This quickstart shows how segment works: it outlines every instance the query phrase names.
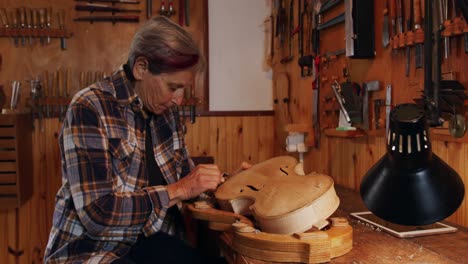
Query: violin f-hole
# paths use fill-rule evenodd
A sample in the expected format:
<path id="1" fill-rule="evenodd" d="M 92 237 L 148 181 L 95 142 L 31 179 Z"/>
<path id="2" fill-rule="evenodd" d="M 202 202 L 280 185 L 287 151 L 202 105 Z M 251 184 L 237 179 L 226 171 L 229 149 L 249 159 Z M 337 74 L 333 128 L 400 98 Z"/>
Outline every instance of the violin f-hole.
<path id="1" fill-rule="evenodd" d="M 280 168 L 280 171 L 287 175 L 289 175 L 287 171 L 286 171 L 282 168 Z M 287 168 L 287 167 L 286 166 L 286 168 Z"/>
<path id="2" fill-rule="evenodd" d="M 260 190 L 255 187 L 251 185 L 247 185 L 247 187 L 254 191 L 258 191 Z"/>

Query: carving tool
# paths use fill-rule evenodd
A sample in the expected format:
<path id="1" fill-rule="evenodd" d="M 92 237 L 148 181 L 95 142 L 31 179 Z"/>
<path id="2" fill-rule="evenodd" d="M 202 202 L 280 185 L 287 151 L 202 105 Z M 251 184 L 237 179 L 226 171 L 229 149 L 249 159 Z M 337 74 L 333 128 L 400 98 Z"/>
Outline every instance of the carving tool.
<path id="1" fill-rule="evenodd" d="M 32 25 L 33 31 L 36 32 L 37 32 L 38 26 L 39 28 L 38 17 L 38 10 L 34 9 L 31 9 Z M 36 44 L 36 36 L 33 40 L 34 44 Z"/>
<path id="2" fill-rule="evenodd" d="M 166 7 L 165 0 L 161 0 L 160 11 L 159 10 L 160 15 L 166 15 Z"/>
<path id="3" fill-rule="evenodd" d="M 392 93 L 392 88 L 391 84 L 388 84 L 386 88 L 386 97 L 385 101 L 386 113 L 386 135 L 388 138 L 388 133 L 389 129 L 391 106 L 392 100 L 392 96 L 391 91 Z"/>
<path id="4" fill-rule="evenodd" d="M 389 5 L 389 10 L 391 21 L 391 28 L 392 50 L 392 54 L 396 54 L 398 46 L 398 36 L 397 32 L 396 13 L 396 0 L 390 0 Z"/>
<path id="5" fill-rule="evenodd" d="M 24 7 L 23 7 L 16 9 L 17 17 L 18 15 L 20 23 L 18 27 L 22 29 L 25 29 L 26 27 L 25 9 Z M 21 34 L 21 46 L 25 46 L 26 39 L 24 35 L 25 34 Z"/>
<path id="6" fill-rule="evenodd" d="M 147 19 L 150 19 L 152 16 L 152 0 L 147 0 Z"/>
<path id="7" fill-rule="evenodd" d="M 51 24 L 52 8 L 50 7 L 48 7 L 46 11 L 46 25 L 47 29 L 49 29 L 51 28 Z M 50 33 L 51 32 L 48 32 L 46 40 L 47 45 L 48 43 L 49 45 L 51 40 Z"/>
<path id="8" fill-rule="evenodd" d="M 59 26 L 60 29 L 63 30 L 64 34 L 65 34 L 64 30 L 65 28 L 64 23 L 65 11 L 62 9 L 57 12 L 57 15 Z M 60 45 L 62 50 L 66 50 L 67 49 L 66 45 L 66 41 L 65 36 L 62 36 L 60 39 Z"/>
<path id="9" fill-rule="evenodd" d="M 284 64 L 290 62 L 293 58 L 292 46 L 292 42 L 293 34 L 292 33 L 294 29 L 294 24 L 293 26 L 294 21 L 294 17 L 293 13 L 294 7 L 294 1 L 292 0 L 290 1 L 289 12 L 289 30 L 287 35 L 288 37 L 288 41 L 289 53 L 287 57 L 281 59 L 279 63 Z"/>
<path id="10" fill-rule="evenodd" d="M 39 14 L 39 28 L 41 29 L 40 40 L 41 45 L 44 45 L 44 38 L 42 33 L 42 29 L 44 29 L 45 25 L 45 9 L 42 8 L 38 10 Z"/>
<path id="11" fill-rule="evenodd" d="M 415 44 L 415 67 L 417 68 L 421 68 L 422 66 L 422 49 L 424 38 L 424 33 L 421 26 L 421 0 L 414 0 L 413 11 L 414 26 L 415 34 L 414 32 Z"/>
<path id="12" fill-rule="evenodd" d="M 33 38 L 31 32 L 33 27 L 32 24 L 32 13 L 30 8 L 25 8 L 24 11 L 24 15 L 26 18 L 26 27 L 27 27 L 29 32 L 28 37 L 28 44 L 31 46 L 33 43 Z"/>
<path id="13" fill-rule="evenodd" d="M 196 120 L 196 100 L 194 92 L 193 85 L 191 85 L 190 88 L 190 95 L 191 99 L 190 106 L 190 120 L 191 124 L 194 124 Z"/>
<path id="14" fill-rule="evenodd" d="M 383 21 L 382 40 L 382 44 L 385 49 L 389 44 L 389 21 L 388 14 L 389 16 L 388 4 L 388 0 L 385 0 L 384 8 L 383 13 Z"/>
<path id="15" fill-rule="evenodd" d="M 185 0 L 185 5 L 184 3 L 185 11 L 185 24 L 187 27 L 190 26 L 190 18 L 189 14 L 190 6 L 189 0 Z M 181 1 L 183 0 L 179 0 Z"/>
<path id="16" fill-rule="evenodd" d="M 49 76 L 48 71 L 45 71 L 43 80 L 44 80 L 43 90 L 44 100 L 46 111 L 46 118 L 49 118 L 50 116 L 50 106 L 48 101 L 50 97 L 48 96 L 50 95 Z"/>
<path id="17" fill-rule="evenodd" d="M 339 104 L 340 109 L 343 114 L 344 118 L 345 118 L 346 122 L 351 123 L 351 119 L 344 105 L 345 103 L 345 101 L 343 97 L 340 92 L 341 88 L 341 86 L 335 79 L 334 84 L 331 85 L 331 86 L 337 100 Z"/>
<path id="18" fill-rule="evenodd" d="M 446 28 L 446 25 L 450 25 L 450 21 L 448 21 L 448 0 L 440 0 L 439 3 L 439 11 L 441 23 L 440 23 L 442 28 Z M 444 59 L 448 59 L 448 57 L 450 53 L 450 41 L 449 36 L 444 36 L 443 41 L 444 39 Z"/>
<path id="19" fill-rule="evenodd" d="M 9 21 L 6 10 L 5 8 L 0 8 L 0 19 L 4 28 L 7 29 L 11 28 L 10 27 Z M 17 46 L 15 37 L 13 38 L 15 45 L 16 46 Z"/>
<path id="20" fill-rule="evenodd" d="M 15 110 L 17 105 L 19 93 L 20 91 L 21 82 L 19 81 L 13 81 L 12 86 L 12 93 L 10 104 L 10 108 L 13 110 Z"/>
<path id="21" fill-rule="evenodd" d="M 175 14 L 174 8 L 173 5 L 173 0 L 168 0 L 168 9 L 166 15 L 166 16 L 170 17 L 174 14 Z"/>
<path id="22" fill-rule="evenodd" d="M 411 14 L 412 16 L 411 8 L 412 0 L 405 0 L 404 3 L 404 14 L 406 26 L 406 31 L 405 35 L 406 39 L 405 53 L 406 57 L 406 69 L 405 74 L 408 78 L 409 75 L 410 67 L 410 47 L 413 43 L 413 34 L 411 24 Z"/>

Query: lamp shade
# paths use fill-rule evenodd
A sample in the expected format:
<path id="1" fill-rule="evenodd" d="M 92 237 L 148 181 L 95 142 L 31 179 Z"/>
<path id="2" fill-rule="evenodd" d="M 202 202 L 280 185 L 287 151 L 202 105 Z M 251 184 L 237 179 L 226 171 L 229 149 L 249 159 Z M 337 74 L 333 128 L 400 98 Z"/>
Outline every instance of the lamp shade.
<path id="1" fill-rule="evenodd" d="M 410 225 L 414 226 L 430 224 L 446 218 L 456 211 L 464 198 L 464 184 L 457 172 L 432 152 L 424 110 L 414 104 L 402 104 L 397 106 L 391 111 L 389 128 L 386 140 L 387 146 L 387 152 L 367 173 L 362 180 L 360 190 L 361 196 L 367 208 L 377 216 L 387 221 L 403 225 Z"/>

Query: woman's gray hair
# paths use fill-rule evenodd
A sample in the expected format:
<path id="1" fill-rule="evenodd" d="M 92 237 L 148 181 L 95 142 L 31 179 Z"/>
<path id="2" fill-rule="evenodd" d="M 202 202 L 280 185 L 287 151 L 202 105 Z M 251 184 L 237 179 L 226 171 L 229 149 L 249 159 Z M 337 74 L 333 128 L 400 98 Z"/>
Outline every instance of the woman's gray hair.
<path id="1" fill-rule="evenodd" d="M 145 57 L 149 63 L 148 67 L 150 72 L 154 74 L 169 73 L 192 68 L 195 70 L 202 70 L 204 61 L 197 45 L 191 35 L 181 27 L 166 17 L 162 16 L 155 16 L 140 27 L 133 38 L 129 52 L 128 61 L 128 66 L 132 69 L 137 58 L 141 56 Z"/>

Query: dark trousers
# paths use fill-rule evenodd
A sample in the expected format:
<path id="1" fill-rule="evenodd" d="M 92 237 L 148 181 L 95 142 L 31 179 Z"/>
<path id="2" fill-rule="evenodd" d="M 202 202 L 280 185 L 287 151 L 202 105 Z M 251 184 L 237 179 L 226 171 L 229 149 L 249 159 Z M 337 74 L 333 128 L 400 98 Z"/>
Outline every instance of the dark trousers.
<path id="1" fill-rule="evenodd" d="M 156 264 L 154 263 L 175 264 L 189 263 L 198 264 L 217 264 L 228 263 L 222 258 L 208 258 L 195 249 L 191 247 L 178 238 L 164 233 L 158 233 L 149 237 L 141 236 L 135 245 L 133 246 L 128 254 L 122 258 L 113 262 L 113 264 Z"/>

